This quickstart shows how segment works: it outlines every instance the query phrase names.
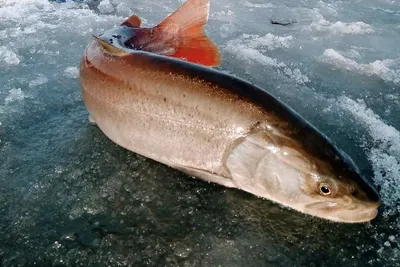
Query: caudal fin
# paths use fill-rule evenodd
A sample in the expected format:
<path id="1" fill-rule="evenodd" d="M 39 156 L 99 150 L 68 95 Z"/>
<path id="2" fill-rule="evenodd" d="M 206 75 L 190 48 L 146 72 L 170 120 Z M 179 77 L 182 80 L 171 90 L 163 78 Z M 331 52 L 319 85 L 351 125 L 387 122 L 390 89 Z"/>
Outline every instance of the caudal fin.
<path id="1" fill-rule="evenodd" d="M 220 64 L 220 56 L 217 46 L 204 34 L 204 27 L 207 22 L 209 14 L 209 0 L 189 0 L 181 6 L 181 7 L 155 27 L 156 33 L 168 38 L 167 44 L 171 50 L 170 54 L 166 54 L 169 56 L 185 59 L 188 61 L 208 66 L 216 66 Z"/>

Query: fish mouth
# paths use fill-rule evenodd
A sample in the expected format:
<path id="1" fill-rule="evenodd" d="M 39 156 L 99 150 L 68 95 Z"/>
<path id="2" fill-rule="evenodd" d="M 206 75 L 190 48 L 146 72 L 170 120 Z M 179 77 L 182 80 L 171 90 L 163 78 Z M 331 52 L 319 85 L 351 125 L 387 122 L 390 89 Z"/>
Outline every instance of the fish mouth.
<path id="1" fill-rule="evenodd" d="M 381 204 L 380 201 L 361 203 L 356 203 L 350 206 L 343 205 L 332 201 L 322 201 L 306 205 L 306 212 L 314 216 L 333 221 L 337 222 L 348 223 L 364 223 L 368 222 L 372 220 L 377 216 L 378 212 L 378 208 Z"/>
<path id="2" fill-rule="evenodd" d="M 94 35 L 92 35 L 92 38 L 97 42 L 109 53 L 116 56 L 123 56 L 129 54 L 124 48 L 119 45 L 115 43 L 111 43 L 104 39 L 104 38 Z"/>
<path id="3" fill-rule="evenodd" d="M 354 223 L 359 223 L 368 222 L 372 220 L 376 217 L 378 213 L 378 209 L 376 208 L 370 208 L 368 209 L 363 209 L 352 212 L 344 211 L 346 212 L 338 212 L 335 217 L 337 217 L 340 221 Z"/>
<path id="4" fill-rule="evenodd" d="M 126 44 L 130 39 L 136 36 L 136 31 L 135 31 L 130 27 L 123 25 L 125 26 L 121 26 L 114 28 L 110 29 L 104 32 L 97 35 L 92 35 L 93 39 L 103 44 L 106 44 L 110 46 L 116 47 L 119 49 L 124 51 L 131 50 L 130 47 L 127 47 Z"/>

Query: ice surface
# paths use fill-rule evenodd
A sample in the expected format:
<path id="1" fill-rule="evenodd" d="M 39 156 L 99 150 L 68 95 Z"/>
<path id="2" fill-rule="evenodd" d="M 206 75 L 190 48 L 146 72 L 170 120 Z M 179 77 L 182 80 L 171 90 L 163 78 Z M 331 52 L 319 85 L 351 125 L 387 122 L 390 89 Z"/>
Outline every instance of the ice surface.
<path id="1" fill-rule="evenodd" d="M 309 81 L 308 77 L 302 73 L 298 68 L 293 69 L 289 68 L 287 64 L 280 62 L 276 59 L 265 55 L 262 53 L 282 48 L 289 48 L 293 37 L 291 36 L 277 36 L 269 33 L 263 36 L 243 34 L 243 36 L 238 39 L 228 41 L 224 50 L 234 55 L 240 60 L 249 63 L 257 63 L 264 66 L 270 66 L 278 69 L 285 75 L 299 84 L 303 84 Z"/>
<path id="2" fill-rule="evenodd" d="M 9 91 L 9 95 L 5 98 L 5 103 L 8 104 L 16 101 L 23 100 L 25 98 L 25 94 L 22 92 L 21 88 L 14 88 Z"/>
<path id="3" fill-rule="evenodd" d="M 262 4 L 257 3 L 253 3 L 249 1 L 243 1 L 242 3 L 245 7 L 256 8 L 270 8 L 275 7 L 274 5 L 270 3 Z"/>
<path id="4" fill-rule="evenodd" d="M 368 159 L 372 162 L 375 178 L 375 182 L 381 186 L 382 190 L 380 192 L 384 202 L 391 207 L 390 212 L 399 212 L 397 205 L 400 203 L 400 132 L 392 126 L 388 125 L 376 114 L 370 109 L 366 105 L 362 100 L 355 101 L 347 97 L 340 97 L 338 103 L 340 106 L 349 111 L 352 115 L 356 117 L 358 123 L 366 127 L 373 141 L 373 146 L 369 151 Z M 370 145 L 365 144 L 365 146 L 370 147 Z"/>
<path id="5" fill-rule="evenodd" d="M 48 82 L 49 81 L 48 78 L 43 75 L 39 75 L 37 78 L 29 82 L 28 86 L 32 88 L 32 87 L 36 87 L 44 84 Z"/>
<path id="6" fill-rule="evenodd" d="M 118 25 L 130 14 L 138 14 L 146 26 L 155 25 L 180 5 L 181 0 L 162 1 L 104 0 L 49 1 L 45 0 L 0 0 L 0 215 L 0 266 L 7 266 L 180 266 L 266 266 L 385 266 L 399 266 L 400 188 L 400 72 L 400 33 L 399 29 L 400 7 L 398 1 L 388 0 L 344 1 L 291 1 L 285 0 L 211 1 L 210 20 L 205 30 L 220 48 L 222 59 L 220 70 L 259 85 L 287 103 L 326 134 L 353 158 L 367 179 L 378 186 L 383 202 L 378 218 L 367 225 L 347 225 L 330 223 L 306 216 L 242 192 L 204 183 L 118 147 L 106 138 L 96 126 L 88 121 L 88 114 L 82 102 L 79 80 L 79 65 L 83 51 L 93 35 Z M 270 19 L 297 22 L 289 26 L 271 25 Z"/>
<path id="7" fill-rule="evenodd" d="M 363 22 L 358 22 L 346 23 L 339 21 L 332 23 L 329 22 L 324 19 L 321 19 L 320 21 L 314 22 L 310 25 L 311 29 L 315 31 L 323 31 L 328 32 L 332 34 L 365 34 L 374 32 L 374 31 L 371 26 Z"/>
<path id="8" fill-rule="evenodd" d="M 68 67 L 63 71 L 65 72 L 63 72 L 66 77 L 71 78 L 77 78 L 79 74 L 79 70 L 78 67 Z"/>
<path id="9" fill-rule="evenodd" d="M 17 65 L 20 63 L 20 59 L 18 58 L 17 54 L 16 54 L 12 51 L 7 49 L 7 47 L 1 46 L 0 47 L 0 62 L 3 62 L 10 65 Z"/>
<path id="10" fill-rule="evenodd" d="M 128 17 L 129 16 L 133 14 L 133 12 L 129 5 L 125 3 L 119 3 L 116 7 L 116 12 L 117 10 L 118 14 L 120 14 Z"/>
<path id="11" fill-rule="evenodd" d="M 113 12 L 114 11 L 114 7 L 109 0 L 103 0 L 103 2 L 102 0 L 98 6 L 99 11 L 103 14 L 108 14 Z"/>
<path id="12" fill-rule="evenodd" d="M 334 67 L 345 70 L 354 71 L 362 74 L 371 75 L 376 75 L 380 77 L 386 81 L 395 83 L 400 85 L 400 65 L 399 63 L 400 57 L 397 59 L 391 59 L 377 60 L 373 62 L 366 64 L 357 63 L 357 62 L 351 59 L 345 57 L 333 49 L 326 49 L 323 53 L 321 57 L 322 61 L 331 65 Z M 395 68 L 390 68 L 393 66 Z"/>

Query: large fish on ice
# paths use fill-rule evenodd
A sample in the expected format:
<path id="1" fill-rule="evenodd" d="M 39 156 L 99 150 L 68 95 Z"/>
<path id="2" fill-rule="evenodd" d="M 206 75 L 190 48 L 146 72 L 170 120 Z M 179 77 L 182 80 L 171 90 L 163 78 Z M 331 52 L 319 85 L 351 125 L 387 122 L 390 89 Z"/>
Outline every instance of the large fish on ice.
<path id="1" fill-rule="evenodd" d="M 84 102 L 92 118 L 108 138 L 127 149 L 207 181 L 243 190 L 307 214 L 334 221 L 352 223 L 369 221 L 376 217 L 380 199 L 374 188 L 362 178 L 353 162 L 346 154 L 336 147 L 321 133 L 291 109 L 266 91 L 247 82 L 215 70 L 209 67 L 218 65 L 220 61 L 217 46 L 204 35 L 204 26 L 208 20 L 209 0 L 189 0 L 176 11 L 156 26 L 151 28 L 140 28 L 141 20 L 134 14 L 118 27 L 93 38 L 85 50 L 80 69 L 80 78 Z"/>

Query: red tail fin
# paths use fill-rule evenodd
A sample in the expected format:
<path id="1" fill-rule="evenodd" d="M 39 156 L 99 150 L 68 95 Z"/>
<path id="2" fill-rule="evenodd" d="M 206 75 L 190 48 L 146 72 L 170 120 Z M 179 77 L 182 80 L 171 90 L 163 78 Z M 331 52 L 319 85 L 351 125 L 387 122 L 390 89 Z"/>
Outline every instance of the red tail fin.
<path id="1" fill-rule="evenodd" d="M 189 0 L 181 6 L 181 7 L 155 27 L 157 33 L 162 34 L 161 38 L 166 35 L 165 39 L 168 39 L 167 44 L 175 51 L 167 55 L 170 56 L 185 59 L 192 62 L 208 66 L 216 66 L 220 64 L 220 58 L 218 48 L 204 33 L 204 27 L 207 22 L 209 13 L 209 0 Z"/>

